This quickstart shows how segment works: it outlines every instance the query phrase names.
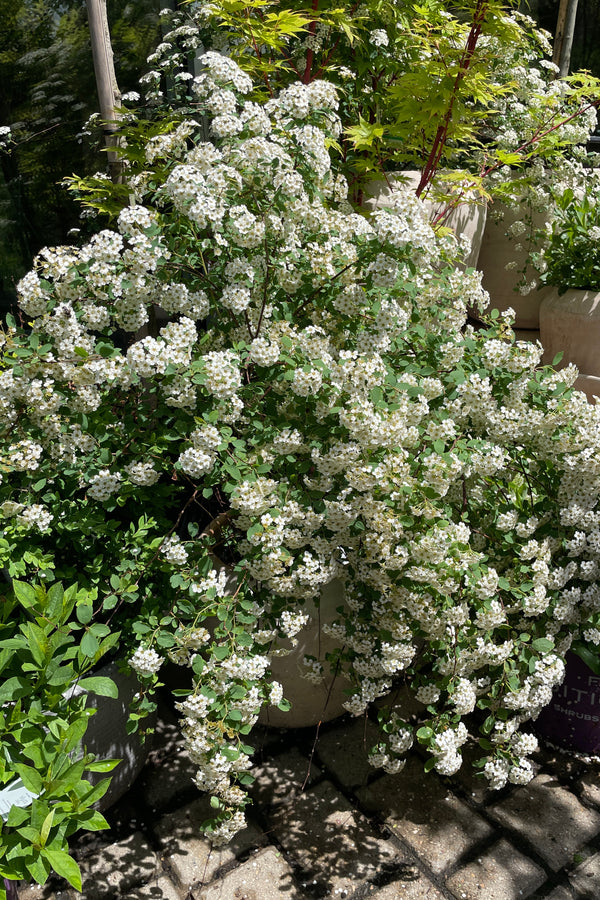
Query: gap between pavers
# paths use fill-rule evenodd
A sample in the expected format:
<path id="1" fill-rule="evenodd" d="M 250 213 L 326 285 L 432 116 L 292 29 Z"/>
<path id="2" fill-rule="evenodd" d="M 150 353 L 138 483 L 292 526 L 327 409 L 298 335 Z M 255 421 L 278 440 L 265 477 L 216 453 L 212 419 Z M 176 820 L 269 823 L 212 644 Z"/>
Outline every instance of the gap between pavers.
<path id="1" fill-rule="evenodd" d="M 421 761 L 413 757 L 408 760 L 406 766 L 399 775 L 383 777 L 356 792 L 361 807 L 369 814 L 383 819 L 393 832 L 410 845 L 422 861 L 436 874 L 441 874 L 457 863 L 462 856 L 473 849 L 479 842 L 487 840 L 494 834 L 493 829 L 487 822 L 452 793 L 433 772 L 425 773 Z"/>
<path id="2" fill-rule="evenodd" d="M 574 853 L 582 847 L 600 832 L 600 813 L 583 806 L 574 794 L 562 786 L 550 775 L 542 772 L 528 784 L 497 804 L 488 807 L 488 814 L 504 826 L 510 828 L 531 845 L 539 856 L 555 871 L 572 862 Z"/>
<path id="3" fill-rule="evenodd" d="M 544 883 L 546 875 L 543 869 L 530 859 L 521 853 L 505 839 L 501 839 L 474 861 L 461 868 L 447 879 L 447 886 L 459 900 L 519 900 L 527 897 Z"/>

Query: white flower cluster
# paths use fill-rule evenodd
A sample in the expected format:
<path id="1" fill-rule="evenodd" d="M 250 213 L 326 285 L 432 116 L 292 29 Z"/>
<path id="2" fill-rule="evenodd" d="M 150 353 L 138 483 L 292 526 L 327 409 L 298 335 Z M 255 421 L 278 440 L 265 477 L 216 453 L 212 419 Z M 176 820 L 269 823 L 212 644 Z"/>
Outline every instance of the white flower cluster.
<path id="1" fill-rule="evenodd" d="M 149 677 L 155 674 L 159 669 L 162 664 L 163 660 L 153 648 L 138 647 L 131 658 L 128 660 L 130 667 L 142 677 Z"/>

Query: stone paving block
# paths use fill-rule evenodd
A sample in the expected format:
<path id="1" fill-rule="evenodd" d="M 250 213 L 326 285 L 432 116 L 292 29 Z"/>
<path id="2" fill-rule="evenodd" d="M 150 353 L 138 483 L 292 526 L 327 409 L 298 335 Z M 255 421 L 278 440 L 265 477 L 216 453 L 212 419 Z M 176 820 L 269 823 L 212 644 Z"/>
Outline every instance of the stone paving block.
<path id="1" fill-rule="evenodd" d="M 371 747 L 381 739 L 381 735 L 376 725 L 363 717 L 358 717 L 320 736 L 316 748 L 316 754 L 324 767 L 335 775 L 336 779 L 346 788 L 352 788 L 366 784 L 368 777 L 376 771 L 368 762 L 368 754 Z"/>
<path id="2" fill-rule="evenodd" d="M 575 895 L 571 889 L 562 885 L 557 887 L 549 894 L 543 900 L 576 900 Z"/>
<path id="3" fill-rule="evenodd" d="M 440 892 L 427 877 L 417 870 L 413 878 L 408 877 L 391 882 L 384 887 L 369 896 L 369 900 L 444 900 L 444 896 Z"/>
<path id="4" fill-rule="evenodd" d="M 302 873 L 302 877 L 296 872 L 301 887 L 316 884 L 315 891 L 328 891 L 327 896 L 338 897 L 344 892 L 351 893 L 382 870 L 389 872 L 412 861 L 407 853 L 396 848 L 393 842 L 379 837 L 363 817 L 351 808 L 343 796 L 327 781 L 300 795 L 292 807 L 280 805 L 271 809 L 269 833 L 275 836 L 288 860 L 296 863 Z"/>
<path id="5" fill-rule="evenodd" d="M 489 814 L 527 839 L 553 870 L 557 871 L 572 860 L 574 853 L 600 831 L 600 813 L 588 809 L 579 802 L 576 796 L 561 786 L 549 775 L 542 773 L 495 806 L 488 808 Z"/>
<path id="6" fill-rule="evenodd" d="M 157 864 L 156 856 L 140 832 L 136 832 L 130 836 L 114 844 L 108 845 L 92 855 L 85 857 L 80 861 L 83 889 L 82 894 L 73 892 L 73 896 L 85 900 L 102 900 L 106 898 L 113 900 L 118 893 L 124 893 L 151 879 L 155 872 Z"/>
<path id="7" fill-rule="evenodd" d="M 581 789 L 582 796 L 586 801 L 600 807 L 600 773 L 596 770 L 587 772 L 579 781 L 579 785 Z"/>
<path id="8" fill-rule="evenodd" d="M 253 768 L 252 773 L 256 780 L 250 790 L 250 795 L 255 803 L 266 806 L 293 802 L 301 792 L 304 784 L 309 788 L 321 775 L 321 771 L 314 761 L 312 763 L 296 749 L 292 749 L 273 759 L 267 761 L 260 766 Z"/>
<path id="9" fill-rule="evenodd" d="M 194 891 L 195 900 L 283 900 L 305 900 L 304 896 L 297 888 L 290 868 L 275 848 L 269 847 L 225 875 L 222 879 L 208 886 Z"/>
<path id="10" fill-rule="evenodd" d="M 447 880 L 447 886 L 459 900 L 517 900 L 521 897 L 526 897 L 537 888 L 541 886 L 546 879 L 545 873 L 538 865 L 518 851 L 508 841 L 501 839 L 475 861 L 461 868 Z"/>
<path id="11" fill-rule="evenodd" d="M 398 775 L 382 777 L 356 793 L 362 807 L 370 814 L 383 818 L 393 831 L 407 841 L 434 872 L 440 873 L 457 862 L 462 855 L 481 840 L 490 837 L 493 833 L 491 826 L 452 793 L 434 773 L 425 773 L 421 762 L 413 757 L 408 760 L 404 769 Z"/>
<path id="12" fill-rule="evenodd" d="M 187 889 L 196 883 L 207 883 L 211 881 L 222 866 L 233 861 L 242 854 L 265 843 L 262 833 L 253 824 L 238 833 L 230 843 L 218 849 L 212 849 L 210 844 L 200 831 L 200 826 L 212 813 L 208 798 L 204 796 L 173 813 L 165 815 L 158 823 L 155 830 L 163 851 L 163 860 L 173 873 L 176 880 Z"/>
<path id="13" fill-rule="evenodd" d="M 154 878 L 146 884 L 132 892 L 127 894 L 124 900 L 182 900 L 183 892 L 178 890 L 170 879 L 166 876 L 162 875 Z"/>
<path id="14" fill-rule="evenodd" d="M 19 900 L 53 900 L 54 896 L 53 892 L 47 885 L 31 884 L 26 885 L 22 884 L 19 888 Z"/>
<path id="15" fill-rule="evenodd" d="M 597 853 L 587 859 L 578 866 L 569 876 L 569 881 L 574 889 L 577 900 L 598 900 L 600 897 L 600 853 Z"/>
<path id="16" fill-rule="evenodd" d="M 192 793 L 195 788 L 192 779 L 197 771 L 197 766 L 192 763 L 182 746 L 178 752 L 164 758 L 151 755 L 141 775 L 139 784 L 148 805 L 153 811 L 162 810 L 170 804 L 176 796 L 185 793 Z"/>

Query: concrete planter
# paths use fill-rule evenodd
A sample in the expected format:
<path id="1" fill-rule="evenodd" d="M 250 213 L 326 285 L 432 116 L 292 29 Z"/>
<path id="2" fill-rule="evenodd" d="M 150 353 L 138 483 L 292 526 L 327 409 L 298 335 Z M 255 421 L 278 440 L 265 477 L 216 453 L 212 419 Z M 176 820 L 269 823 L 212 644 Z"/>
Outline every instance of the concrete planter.
<path id="1" fill-rule="evenodd" d="M 527 233 L 518 238 L 509 238 L 506 233 L 514 223 L 523 219 L 524 213 L 521 207 L 513 208 L 497 202 L 493 207 L 503 214 L 503 218 L 498 221 L 489 214 L 486 222 L 477 266 L 483 273 L 482 285 L 490 295 L 490 309 L 498 309 L 501 313 L 511 307 L 516 312 L 515 329 L 539 329 L 539 313 L 541 302 L 553 291 L 549 286 L 536 289 L 525 295 L 520 294 L 517 286 L 524 274 L 528 281 L 537 280 L 538 274 L 534 270 L 525 268 L 527 259 L 532 247 L 532 242 Z M 544 227 L 547 217 L 544 213 L 533 212 L 526 215 L 532 219 L 532 230 Z"/>
<path id="2" fill-rule="evenodd" d="M 573 362 L 581 373 L 575 385 L 577 389 L 584 391 L 590 400 L 600 393 L 600 292 L 572 289 L 568 290 L 561 295 L 556 287 L 551 287 L 540 306 L 540 339 L 544 348 L 544 362 L 550 363 L 561 350 L 564 354 L 559 368 Z"/>
<path id="3" fill-rule="evenodd" d="M 116 683 L 119 694 L 118 699 L 88 694 L 88 706 L 96 709 L 95 715 L 91 717 L 83 742 L 88 752 L 94 753 L 102 758 L 121 759 L 120 763 L 111 773 L 111 783 L 107 792 L 96 805 L 99 810 L 104 811 L 117 802 L 130 787 L 143 768 L 150 748 L 148 742 L 143 744 L 138 733 L 128 734 L 126 729 L 130 704 L 139 688 L 139 683 L 135 677 L 120 673 L 115 663 L 108 663 L 96 672 L 97 675 L 109 677 Z M 93 784 L 107 776 L 102 773 L 89 772 L 86 777 Z M 145 720 L 145 724 L 152 724 L 149 720 Z M 83 694 L 82 689 L 75 689 Z"/>
<path id="4" fill-rule="evenodd" d="M 341 581 L 335 580 L 322 588 L 319 608 L 312 603 L 306 605 L 304 609 L 311 617 L 311 622 L 298 636 L 298 643 L 287 656 L 272 656 L 271 665 L 273 678 L 282 684 L 285 698 L 291 702 L 292 710 L 284 712 L 272 706 L 263 707 L 258 721 L 266 725 L 285 728 L 310 727 L 333 719 L 345 713 L 342 705 L 348 697 L 344 692 L 349 686 L 349 682 L 340 675 L 330 674 L 325 655 L 339 646 L 333 639 L 322 633 L 322 626 L 336 619 L 336 609 L 344 603 L 344 590 Z M 323 664 L 326 675 L 322 682 L 314 684 L 301 677 L 302 661 L 305 655 L 314 656 Z"/>
<path id="5" fill-rule="evenodd" d="M 457 236 L 466 235 L 471 243 L 471 249 L 464 261 L 465 268 L 477 268 L 479 255 L 487 216 L 487 208 L 484 202 L 468 202 L 458 206 L 444 219 L 443 224 L 453 230 Z M 376 180 L 367 184 L 362 205 L 366 210 L 373 210 L 391 208 L 391 199 L 394 192 L 400 189 L 416 190 L 420 180 L 420 173 L 415 170 L 398 173 L 390 173 L 387 180 Z M 444 211 L 444 204 L 425 199 L 424 202 L 432 220 Z"/>

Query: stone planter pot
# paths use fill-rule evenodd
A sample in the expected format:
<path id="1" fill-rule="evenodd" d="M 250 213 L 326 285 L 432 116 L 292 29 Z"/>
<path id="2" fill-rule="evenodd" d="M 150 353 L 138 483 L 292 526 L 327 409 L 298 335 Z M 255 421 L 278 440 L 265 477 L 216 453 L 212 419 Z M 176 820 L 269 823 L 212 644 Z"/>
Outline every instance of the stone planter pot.
<path id="1" fill-rule="evenodd" d="M 274 656 L 271 660 L 272 677 L 283 685 L 284 695 L 292 704 L 291 711 L 284 712 L 272 706 L 262 707 L 258 722 L 266 725 L 284 728 L 297 728 L 314 726 L 321 722 L 329 721 L 345 713 L 342 705 L 349 696 L 343 692 L 351 686 L 343 676 L 329 673 L 329 666 L 324 655 L 339 646 L 333 639 L 322 633 L 322 626 L 336 619 L 336 609 L 344 603 L 344 587 L 338 579 L 322 588 L 319 608 L 312 603 L 306 605 L 303 610 L 311 616 L 311 622 L 298 636 L 298 643 L 287 656 Z M 305 655 L 315 656 L 323 665 L 326 675 L 322 682 L 314 684 L 301 677 L 301 665 Z"/>
<path id="2" fill-rule="evenodd" d="M 575 364 L 581 373 L 574 387 L 585 392 L 589 400 L 600 394 L 600 292 L 570 289 L 560 295 L 557 288 L 551 286 L 540 307 L 540 339 L 544 348 L 544 363 L 550 363 L 561 350 L 564 355 L 558 367 L 562 367 L 570 363 Z"/>
<path id="3" fill-rule="evenodd" d="M 520 329 L 539 329 L 539 313 L 541 302 L 553 291 L 549 286 L 532 290 L 529 294 L 523 295 L 518 292 L 517 285 L 521 279 L 532 244 L 526 234 L 519 238 L 509 238 L 506 233 L 509 228 L 524 217 L 524 210 L 497 203 L 493 207 L 504 215 L 498 222 L 495 217 L 488 215 L 483 235 L 478 261 L 478 267 L 483 273 L 482 285 L 490 295 L 490 309 L 498 309 L 501 313 L 509 308 L 515 309 L 516 318 L 514 327 Z M 542 228 L 548 218 L 544 213 L 527 213 L 527 218 L 531 217 L 533 229 Z M 528 267 L 524 274 L 528 281 L 538 280 L 538 273 Z M 506 269 L 514 263 L 516 267 Z M 472 312 L 476 319 L 478 314 Z"/>
<path id="4" fill-rule="evenodd" d="M 566 659 L 566 674 L 563 683 L 555 691 L 551 703 L 541 711 L 534 726 L 537 733 L 552 743 L 565 749 L 596 755 L 600 754 L 600 679 L 576 654 L 568 653 Z"/>
<path id="5" fill-rule="evenodd" d="M 139 683 L 135 677 L 120 673 L 115 663 L 108 663 L 96 672 L 97 675 L 109 677 L 116 683 L 119 694 L 117 699 L 89 694 L 87 705 L 96 709 L 95 715 L 91 717 L 83 741 L 88 752 L 94 753 L 102 758 L 121 759 L 120 763 L 111 773 L 111 783 L 107 792 L 95 805 L 100 811 L 104 811 L 117 802 L 130 787 L 140 773 L 146 761 L 150 746 L 148 740 L 143 744 L 138 733 L 128 734 L 126 728 L 130 703 L 139 689 Z M 93 784 L 108 776 L 103 773 L 89 772 L 86 777 Z M 82 689 L 76 687 L 75 692 L 84 693 Z M 149 725 L 154 724 L 149 720 L 144 720 Z"/>
<path id="6" fill-rule="evenodd" d="M 345 713 L 342 704 L 348 698 L 344 692 L 350 685 L 341 675 L 330 674 L 325 654 L 335 649 L 338 644 L 322 632 L 322 626 L 332 622 L 337 616 L 336 609 L 344 604 L 344 588 L 341 580 L 335 579 L 322 588 L 318 607 L 312 602 L 304 602 L 301 610 L 311 616 L 311 621 L 297 636 L 297 643 L 293 646 L 291 640 L 281 644 L 282 649 L 291 650 L 286 656 L 272 656 L 270 666 L 274 680 L 282 683 L 284 696 L 293 706 L 287 713 L 274 706 L 263 706 L 258 719 L 260 724 L 281 728 L 295 728 L 310 727 L 337 717 Z M 321 683 L 313 684 L 301 676 L 303 656 L 312 656 L 322 663 L 326 674 Z M 229 514 L 225 513 L 210 523 L 203 532 L 207 535 L 218 536 Z M 236 587 L 235 575 L 229 574 L 228 589 L 235 591 Z M 213 562 L 217 568 L 228 567 L 214 555 Z M 204 623 L 210 631 L 210 623 Z"/>
<path id="7" fill-rule="evenodd" d="M 464 260 L 464 268 L 477 268 L 479 255 L 486 221 L 487 211 L 486 203 L 481 202 L 469 202 L 457 206 L 445 219 L 443 224 L 453 230 L 457 236 L 466 235 L 470 240 L 471 248 Z M 416 190 L 420 180 L 420 173 L 415 170 L 398 173 L 390 173 L 387 180 L 375 180 L 367 184 L 364 191 L 363 208 L 371 211 L 390 208 L 392 195 L 398 189 Z M 430 201 L 425 198 L 424 202 L 432 220 L 444 211 L 443 203 Z"/>

